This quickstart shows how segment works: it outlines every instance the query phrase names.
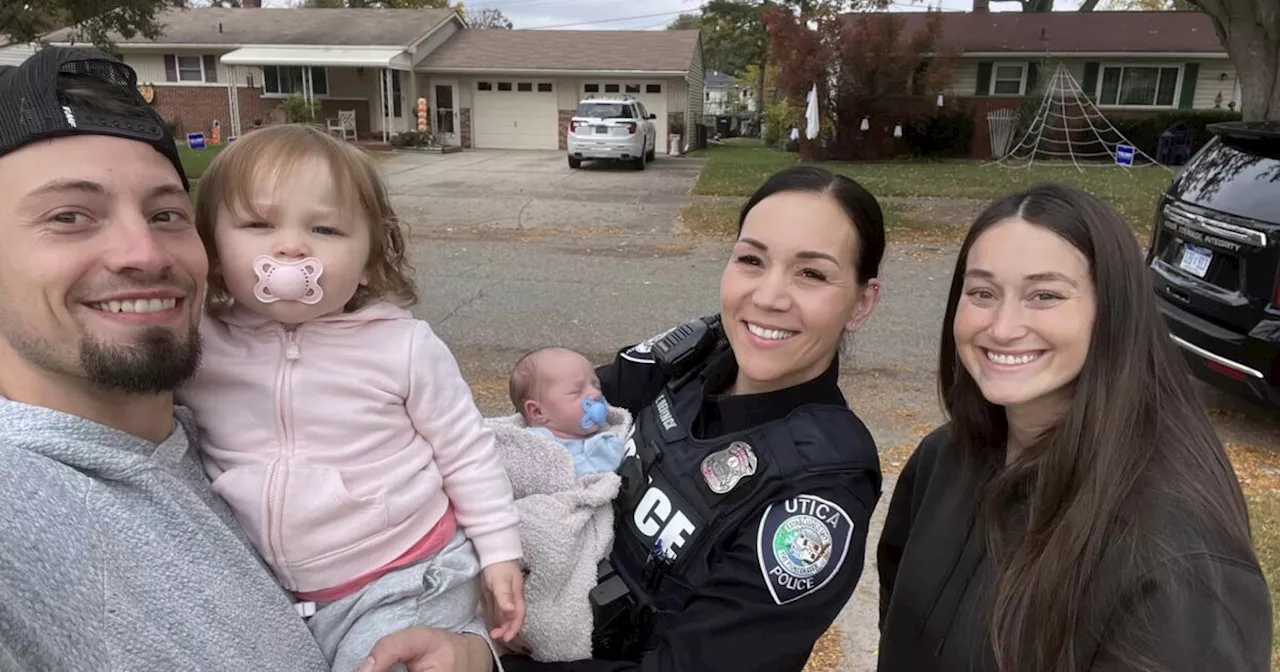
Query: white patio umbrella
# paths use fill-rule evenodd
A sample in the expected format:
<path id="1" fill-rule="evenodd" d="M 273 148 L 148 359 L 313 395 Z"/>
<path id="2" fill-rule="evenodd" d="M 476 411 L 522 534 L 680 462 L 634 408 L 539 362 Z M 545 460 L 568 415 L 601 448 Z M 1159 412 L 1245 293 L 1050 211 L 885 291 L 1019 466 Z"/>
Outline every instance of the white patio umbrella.
<path id="1" fill-rule="evenodd" d="M 806 114 L 806 137 L 811 140 L 817 137 L 819 133 L 819 122 L 820 124 L 816 85 L 815 83 L 808 95 Z"/>

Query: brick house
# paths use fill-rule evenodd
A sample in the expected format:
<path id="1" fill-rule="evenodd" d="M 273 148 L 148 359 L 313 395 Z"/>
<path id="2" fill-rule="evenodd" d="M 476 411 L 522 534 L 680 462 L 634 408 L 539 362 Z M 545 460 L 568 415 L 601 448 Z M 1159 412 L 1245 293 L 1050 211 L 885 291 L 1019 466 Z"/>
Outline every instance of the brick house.
<path id="1" fill-rule="evenodd" d="M 1045 93 L 1036 84 L 1045 84 L 1060 64 L 1064 64 L 1085 95 L 1108 117 L 1144 115 L 1162 111 L 1227 109 L 1239 106 L 1240 90 L 1236 70 L 1215 32 L 1211 17 L 1199 11 L 1111 11 L 1032 13 L 988 11 L 989 0 L 974 0 L 972 12 L 941 12 L 940 48 L 960 52 L 952 80 L 943 94 L 975 115 L 975 158 L 990 157 L 986 113 L 996 109 L 1016 109 L 1032 98 L 1037 104 Z M 924 12 L 903 13 L 903 40 L 925 29 L 928 18 Z M 846 21 L 855 21 L 857 13 L 845 14 Z"/>
<path id="2" fill-rule="evenodd" d="M 698 31 L 553 31 L 471 30 L 454 10 L 195 8 L 167 10 L 161 17 L 162 35 L 157 39 L 112 37 L 120 57 L 138 71 L 140 83 L 154 93 L 153 104 L 182 137 L 191 132 L 211 133 L 215 120 L 224 139 L 286 118 L 282 105 L 294 92 L 319 104 L 323 119 L 335 119 L 340 111 L 355 111 L 357 138 L 382 140 L 417 127 L 416 101 L 427 100 L 429 129 L 443 142 L 469 148 L 564 149 L 566 121 L 582 96 L 591 93 L 631 93 L 658 115 L 659 153 L 667 150 L 666 134 L 682 126 L 686 115 L 701 119 L 703 99 L 702 47 Z M 70 44 L 75 34 L 68 28 L 45 37 L 50 44 Z"/>

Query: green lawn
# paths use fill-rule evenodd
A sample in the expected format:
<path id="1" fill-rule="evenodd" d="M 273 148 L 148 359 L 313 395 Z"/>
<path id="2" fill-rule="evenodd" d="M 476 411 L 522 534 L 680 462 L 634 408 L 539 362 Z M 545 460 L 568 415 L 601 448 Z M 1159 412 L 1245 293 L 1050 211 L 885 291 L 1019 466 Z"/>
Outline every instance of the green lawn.
<path id="1" fill-rule="evenodd" d="M 214 158 L 226 145 L 208 145 L 203 149 L 195 150 L 182 146 L 178 147 L 180 157 L 188 178 L 194 182 L 200 178 Z"/>
<path id="2" fill-rule="evenodd" d="M 1082 173 L 1071 166 L 1034 166 L 1029 169 L 1016 169 L 982 165 L 976 162 L 908 162 L 861 163 L 828 162 L 821 165 L 857 180 L 878 197 L 934 197 L 990 200 L 1041 181 L 1057 181 L 1084 189 L 1106 200 L 1140 232 L 1149 231 L 1157 197 L 1170 181 L 1172 174 L 1168 169 L 1154 167 L 1127 170 L 1117 167 L 1086 168 Z M 693 191 L 698 195 L 746 197 L 771 174 L 798 161 L 797 154 L 767 149 L 757 142 L 739 141 L 698 151 L 695 155 L 709 159 Z"/>

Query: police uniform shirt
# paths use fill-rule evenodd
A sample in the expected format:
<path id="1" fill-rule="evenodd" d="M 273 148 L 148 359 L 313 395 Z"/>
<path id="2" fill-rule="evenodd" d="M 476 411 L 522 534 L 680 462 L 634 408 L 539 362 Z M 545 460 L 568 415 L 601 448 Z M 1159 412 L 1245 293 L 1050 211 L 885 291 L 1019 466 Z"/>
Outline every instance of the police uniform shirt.
<path id="1" fill-rule="evenodd" d="M 503 658 L 507 672 L 526 670 L 557 670 L 568 672 L 647 670 L 670 672 L 689 670 L 799 672 L 807 662 L 814 642 L 824 633 L 850 599 L 862 571 L 870 516 L 879 496 L 879 474 L 873 444 L 848 446 L 849 452 L 870 451 L 872 463 L 865 471 L 796 479 L 789 491 L 753 513 L 722 548 L 708 576 L 679 613 L 660 616 L 667 620 L 639 661 L 586 660 L 563 663 L 536 663 L 527 659 Z M 734 379 L 737 367 L 730 350 L 711 357 L 702 377 L 706 394 L 692 433 L 700 438 L 715 437 L 784 418 L 803 404 L 847 405 L 837 383 L 838 365 L 836 361 L 818 378 L 785 390 L 755 395 L 725 395 Z M 762 534 L 762 521 L 776 521 L 785 508 L 814 501 L 832 503 L 851 533 L 836 540 L 826 572 L 809 588 L 770 587 L 766 580 L 767 557 L 774 552 L 772 534 Z M 666 381 L 642 345 L 622 351 L 615 362 L 597 369 L 606 399 L 635 413 L 653 403 Z"/>
<path id="2" fill-rule="evenodd" d="M 1091 595 L 1082 606 L 1077 633 L 1077 669 L 1092 672 L 1120 672 L 1134 669 L 1116 655 L 1116 646 L 1134 645 L 1155 667 L 1168 672 L 1239 672 L 1269 670 L 1272 618 L 1267 584 L 1247 549 L 1233 548 L 1230 540 L 1181 512 L 1178 502 L 1159 492 L 1136 504 L 1137 519 L 1161 531 L 1166 544 L 1154 559 L 1135 562 L 1129 548 L 1106 551 L 1090 582 Z M 978 514 L 982 479 L 961 478 L 960 456 L 944 426 L 925 438 L 904 467 L 895 486 L 876 554 L 881 586 L 879 670 L 886 672 L 996 671 L 989 626 L 995 590 L 995 568 L 987 553 Z M 1011 516 L 1026 509 L 1014 504 Z"/>

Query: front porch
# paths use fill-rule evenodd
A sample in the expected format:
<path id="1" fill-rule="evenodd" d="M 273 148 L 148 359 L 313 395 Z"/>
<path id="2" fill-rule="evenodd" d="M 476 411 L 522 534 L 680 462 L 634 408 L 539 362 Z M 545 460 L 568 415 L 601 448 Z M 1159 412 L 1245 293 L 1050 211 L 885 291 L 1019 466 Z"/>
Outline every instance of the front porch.
<path id="1" fill-rule="evenodd" d="M 418 98 L 419 84 L 403 50 L 391 48 L 345 47 L 341 48 L 255 47 L 235 50 L 222 56 L 220 60 L 230 73 L 227 95 L 228 115 L 222 136 L 236 137 L 262 124 L 287 122 L 310 118 L 310 122 L 358 144 L 388 146 L 395 135 L 417 129 L 417 117 L 413 102 Z M 245 97 L 259 92 L 260 102 Z M 252 118 L 246 121 L 246 110 Z"/>

